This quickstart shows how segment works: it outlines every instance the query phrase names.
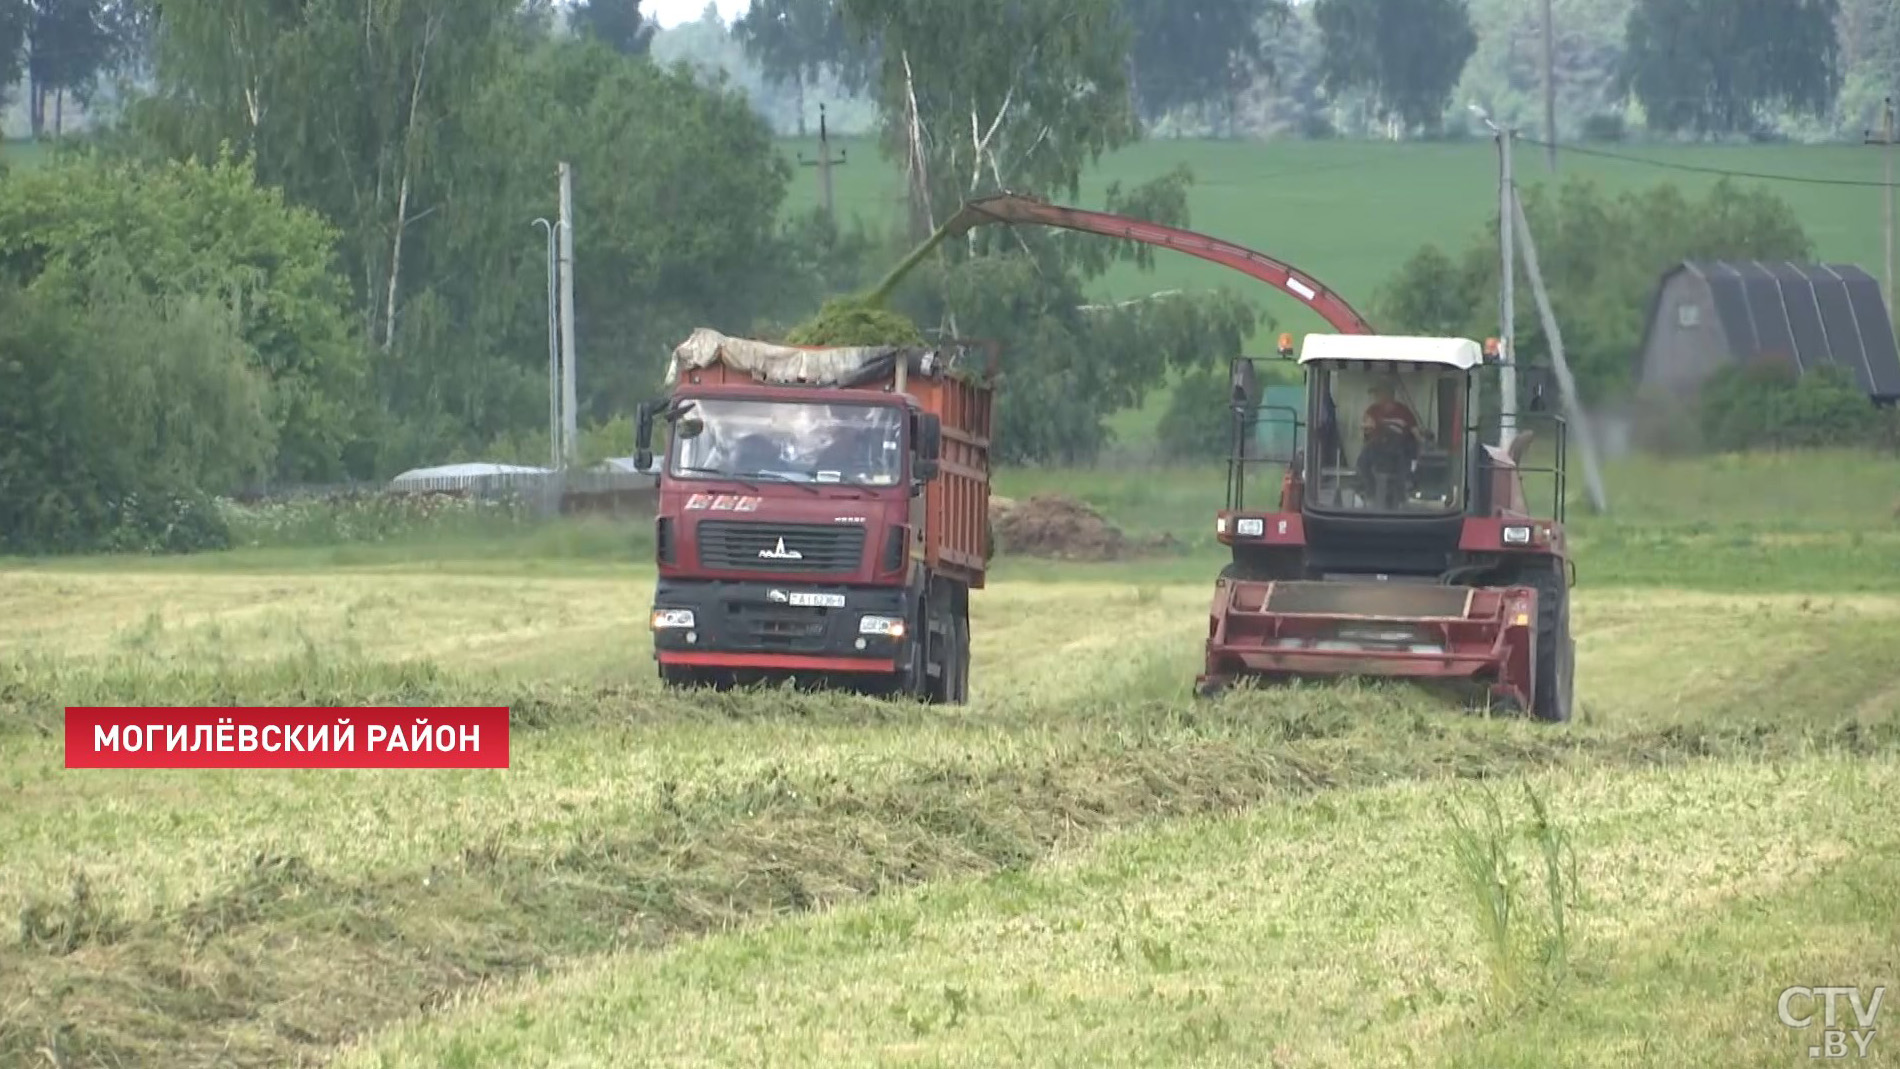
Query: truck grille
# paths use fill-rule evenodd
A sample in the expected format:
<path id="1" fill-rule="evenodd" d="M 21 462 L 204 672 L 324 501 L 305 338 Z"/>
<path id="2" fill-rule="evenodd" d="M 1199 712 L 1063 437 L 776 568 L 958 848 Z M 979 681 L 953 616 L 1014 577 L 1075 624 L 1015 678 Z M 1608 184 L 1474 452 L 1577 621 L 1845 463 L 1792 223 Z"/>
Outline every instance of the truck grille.
<path id="1" fill-rule="evenodd" d="M 729 570 L 816 574 L 854 571 L 861 562 L 866 530 L 860 526 L 730 522 L 712 521 L 699 523 L 696 532 L 699 560 L 702 567 Z"/>

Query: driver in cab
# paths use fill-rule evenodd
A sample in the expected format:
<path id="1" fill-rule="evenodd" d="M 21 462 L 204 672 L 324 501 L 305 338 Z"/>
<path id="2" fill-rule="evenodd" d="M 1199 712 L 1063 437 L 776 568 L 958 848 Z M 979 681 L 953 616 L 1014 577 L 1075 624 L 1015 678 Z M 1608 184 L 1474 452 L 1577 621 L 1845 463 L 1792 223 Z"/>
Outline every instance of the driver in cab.
<path id="1" fill-rule="evenodd" d="M 1362 418 L 1362 431 L 1365 443 L 1371 444 L 1388 422 L 1403 425 L 1404 433 L 1417 442 L 1424 442 L 1424 436 L 1416 416 L 1409 406 L 1395 399 L 1393 387 L 1389 382 L 1380 381 L 1371 386 L 1373 403 L 1366 409 Z"/>
<path id="2" fill-rule="evenodd" d="M 1381 499 L 1384 507 L 1394 507 L 1412 487 L 1411 467 L 1426 436 L 1413 409 L 1394 397 L 1395 389 L 1388 379 L 1372 384 L 1373 401 L 1364 412 L 1361 423 L 1364 443 L 1356 466 L 1361 494 L 1368 500 Z M 1382 481 L 1381 475 L 1388 477 L 1390 482 Z"/>

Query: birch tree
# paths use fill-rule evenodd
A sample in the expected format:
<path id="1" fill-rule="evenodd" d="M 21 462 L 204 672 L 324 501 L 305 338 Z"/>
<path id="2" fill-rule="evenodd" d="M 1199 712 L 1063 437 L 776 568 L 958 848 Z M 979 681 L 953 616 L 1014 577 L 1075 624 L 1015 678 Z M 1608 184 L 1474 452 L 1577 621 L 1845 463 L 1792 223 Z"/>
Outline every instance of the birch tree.
<path id="1" fill-rule="evenodd" d="M 915 227 L 932 229 L 968 199 L 1005 189 L 1075 204 L 1087 169 L 1139 136 L 1127 76 L 1132 33 L 1122 0 L 838 0 L 847 28 L 878 61 L 876 88 L 882 108 L 884 149 L 910 174 Z M 1005 461 L 1086 460 L 1109 443 L 1105 417 L 1140 403 L 1172 373 L 1232 357 L 1258 324 L 1254 307 L 1227 291 L 1105 302 L 1090 293 L 1116 264 L 1151 267 L 1154 249 L 1092 235 L 1020 227 L 975 229 L 963 243 L 946 243 L 944 261 L 927 264 L 899 297 L 918 320 L 963 336 L 1001 339 L 1011 386 L 999 395 L 998 455 Z M 1111 184 L 1103 205 L 1109 210 L 1165 224 L 1186 225 L 1189 173 L 1179 170 L 1127 189 Z"/>

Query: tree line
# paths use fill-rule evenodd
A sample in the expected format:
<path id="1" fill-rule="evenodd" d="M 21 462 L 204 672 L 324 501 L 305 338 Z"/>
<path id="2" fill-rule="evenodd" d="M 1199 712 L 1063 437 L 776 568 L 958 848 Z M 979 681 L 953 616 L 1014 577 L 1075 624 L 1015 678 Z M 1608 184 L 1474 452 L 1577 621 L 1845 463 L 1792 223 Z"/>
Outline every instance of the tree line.
<path id="1" fill-rule="evenodd" d="M 1343 134 L 1433 137 L 1474 131 L 1466 106 L 1475 101 L 1501 121 L 1544 133 L 1547 76 L 1561 138 L 1617 139 L 1633 124 L 1660 136 L 1859 136 L 1884 96 L 1900 88 L 1900 7 L 1892 0 L 1549 0 L 1549 64 L 1545 64 L 1545 4 L 1522 0 L 1121 0 L 1119 15 L 1133 31 L 1127 78 L 1136 113 L 1147 129 L 1203 136 L 1333 136 Z M 845 0 L 757 0 L 731 31 L 762 78 L 789 96 L 802 135 L 808 88 L 818 84 L 849 97 L 868 92 L 876 53 L 846 31 Z"/>
<path id="2" fill-rule="evenodd" d="M 609 432 L 657 389 L 666 354 L 698 325 L 779 338 L 829 296 L 862 288 L 971 193 L 1001 186 L 1074 201 L 1086 166 L 1138 136 L 1126 59 L 1132 38 L 1115 0 L 851 0 L 845 27 L 867 48 L 887 153 L 911 175 L 915 229 L 888 234 L 842 229 L 822 213 L 785 210 L 791 170 L 767 125 L 734 88 L 652 60 L 650 30 L 631 0 L 558 7 L 544 0 L 170 0 L 146 7 L 140 46 L 151 73 L 97 130 L 60 140 L 50 160 L 0 176 L 0 551 L 217 544 L 216 495 L 248 487 L 383 478 L 412 466 L 468 459 L 538 461 L 547 456 L 548 376 L 545 220 L 557 217 L 556 162 L 574 166 L 577 330 L 582 426 Z M 982 232 L 946 247 L 896 297 L 918 324 L 963 336 L 1000 339 L 1013 356 L 999 414 L 1003 462 L 1086 460 L 1107 440 L 1104 422 L 1179 370 L 1236 350 L 1257 325 L 1255 308 L 1227 291 L 1102 309 L 1088 305 L 1085 288 L 1118 261 L 1148 262 L 1150 249 L 1082 236 Z M 1107 191 L 1106 207 L 1185 224 L 1187 172 Z"/>
<path id="3" fill-rule="evenodd" d="M 1514 125 L 1541 130 L 1547 76 L 1563 136 L 1617 137 L 1633 117 L 1647 130 L 1666 135 L 1841 136 L 1859 134 L 1900 80 L 1900 5 L 1888 0 L 1502 0 L 1119 0 L 1116 16 L 1130 28 L 1127 80 L 1135 111 L 1146 127 L 1209 134 L 1392 132 L 1423 136 L 1468 130 L 1467 104 L 1474 100 Z M 22 86 L 33 133 L 58 132 L 65 102 L 90 105 L 115 78 L 150 79 L 158 0 L 0 0 L 0 98 Z M 743 50 L 744 60 L 788 97 L 802 135 L 812 86 L 870 101 L 876 52 L 848 29 L 843 0 L 757 0 L 730 31 L 710 12 L 708 24 Z M 588 31 L 629 55 L 649 50 L 659 31 L 632 0 L 588 0 L 570 4 L 536 3 L 567 27 Z M 701 61 L 730 69 L 736 61 L 697 26 L 675 30 Z M 1551 38 L 1548 70 L 1543 49 L 1546 8 Z"/>
<path id="4" fill-rule="evenodd" d="M 61 141 L 51 161 L 0 176 L 0 550 L 216 544 L 214 495 L 261 485 L 380 479 L 417 465 L 473 459 L 539 462 L 549 454 L 545 221 L 557 217 L 556 162 L 574 166 L 580 422 L 600 439 L 655 391 L 669 350 L 698 325 L 779 338 L 832 295 L 859 290 L 969 197 L 1005 188 L 1077 204 L 1084 170 L 1142 135 L 1155 114 L 1223 84 L 1252 41 L 1228 23 L 1183 30 L 1175 4 L 1104 0 L 834 0 L 812 33 L 834 52 L 823 62 L 874 100 L 879 148 L 907 179 L 910 224 L 890 234 L 843 228 L 820 211 L 786 211 L 791 170 L 768 124 L 737 87 L 651 55 L 656 37 L 635 0 L 305 0 L 122 0 L 111 56 L 136 56 L 146 73 L 99 128 Z M 1100 306 L 1085 293 L 1115 263 L 1151 267 L 1152 248 L 1071 233 L 982 228 L 939 249 L 893 298 L 913 320 L 930 331 L 1001 341 L 1011 357 L 999 403 L 998 459 L 1005 463 L 1086 462 L 1108 443 L 1107 417 L 1141 403 L 1172 376 L 1203 377 L 1266 323 L 1253 303 L 1226 289 Z M 1108 188 L 1097 206 L 1185 227 L 1192 174 L 1183 169 Z M 1398 84 L 1382 62 L 1396 30 L 1347 20 L 1328 31 L 1369 40 L 1335 77 Z M 1337 12 L 1384 10 L 1355 0 L 1315 0 Z M 1170 70 L 1168 40 L 1199 61 Z"/>

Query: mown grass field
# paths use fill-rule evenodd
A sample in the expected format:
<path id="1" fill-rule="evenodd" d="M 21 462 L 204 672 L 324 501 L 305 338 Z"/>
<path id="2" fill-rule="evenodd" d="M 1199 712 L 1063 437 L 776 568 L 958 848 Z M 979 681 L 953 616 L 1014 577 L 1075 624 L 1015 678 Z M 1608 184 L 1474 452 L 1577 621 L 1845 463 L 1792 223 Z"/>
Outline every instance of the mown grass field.
<path id="1" fill-rule="evenodd" d="M 1578 516 L 1578 722 L 1558 728 L 1451 711 L 1403 688 L 1348 685 L 1188 699 L 1216 557 L 1199 533 L 1219 498 L 1220 472 L 1007 473 L 999 490 L 1017 498 L 1051 487 L 1095 501 L 1132 532 L 1178 532 L 1191 544 L 1175 558 L 1091 566 L 1007 561 L 974 601 L 973 704 L 946 710 L 780 693 L 684 698 L 657 691 L 641 624 L 651 586 L 643 531 L 604 524 L 367 546 L 260 548 L 192 558 L 0 562 L 0 909 L 20 925 L 0 938 L 0 1066 L 443 1065 L 1779 1065 L 1798 1062 L 1812 1039 L 1775 1022 L 1775 995 L 1788 984 L 1893 984 L 1900 923 L 1900 654 L 1900 469 L 1892 458 L 1823 455 L 1613 468 L 1613 517 Z M 117 773 L 64 771 L 57 726 L 68 703 L 510 704 L 514 763 L 506 772 Z M 1896 1057 L 1882 1028 L 1871 1057 Z"/>

